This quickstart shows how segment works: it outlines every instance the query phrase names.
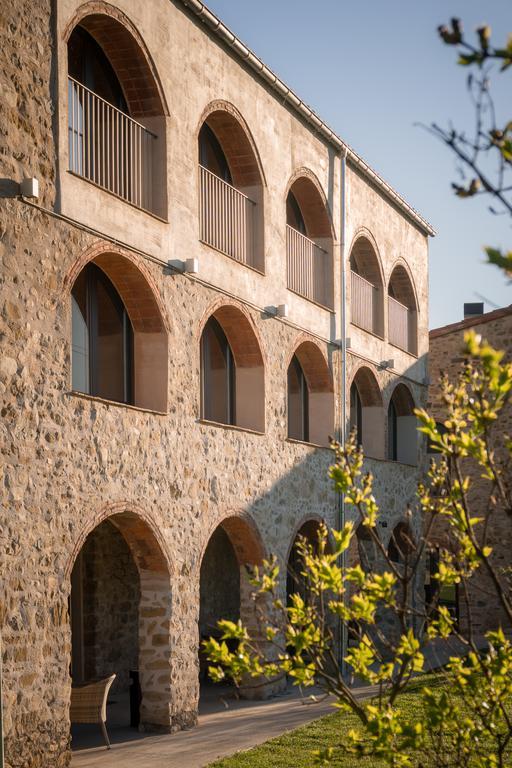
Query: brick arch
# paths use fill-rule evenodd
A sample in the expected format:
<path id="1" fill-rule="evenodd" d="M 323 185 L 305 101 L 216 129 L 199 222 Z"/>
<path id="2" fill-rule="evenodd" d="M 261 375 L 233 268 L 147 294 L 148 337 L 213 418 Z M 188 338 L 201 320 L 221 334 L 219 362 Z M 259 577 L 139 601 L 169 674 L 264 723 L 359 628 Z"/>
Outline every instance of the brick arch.
<path id="1" fill-rule="evenodd" d="M 221 299 L 210 306 L 203 316 L 199 325 L 198 341 L 202 335 L 204 328 L 210 317 L 215 317 L 222 327 L 232 350 L 236 365 L 246 368 L 266 367 L 259 334 L 253 321 L 246 309 L 240 302 L 228 301 Z"/>
<path id="2" fill-rule="evenodd" d="M 334 540 L 327 524 L 321 516 L 316 514 L 310 514 L 301 519 L 294 529 L 288 544 L 285 563 L 288 564 L 289 558 L 298 536 L 303 535 L 307 538 L 315 537 L 321 525 L 325 525 L 328 532 L 328 542 L 330 551 L 334 551 Z"/>
<path id="3" fill-rule="evenodd" d="M 419 313 L 419 304 L 417 298 L 417 294 L 414 279 L 409 267 L 401 258 L 393 267 L 388 283 L 388 294 L 393 288 L 394 297 L 403 304 L 411 311 Z"/>
<path id="4" fill-rule="evenodd" d="M 206 122 L 217 138 L 225 154 L 230 170 L 234 187 L 243 188 L 259 186 L 266 186 L 266 182 L 261 161 L 257 147 L 246 121 L 236 107 L 228 101 L 217 100 L 210 103 L 202 113 L 197 130 L 197 137 L 202 126 Z"/>
<path id="5" fill-rule="evenodd" d="M 396 411 L 398 417 L 412 415 L 415 408 L 415 403 L 414 398 L 410 389 L 407 385 L 401 382 L 396 385 L 391 394 L 390 401 L 392 401 L 395 407 Z"/>
<path id="6" fill-rule="evenodd" d="M 220 526 L 227 535 L 235 553 L 240 566 L 249 565 L 261 565 L 265 556 L 265 550 L 261 536 L 255 523 L 251 517 L 246 513 L 242 515 L 230 515 L 217 522 L 210 530 L 202 549 L 201 555 L 199 559 L 199 565 L 202 561 L 209 542 L 212 536 Z"/>
<path id="7" fill-rule="evenodd" d="M 136 626 L 139 679 L 142 693 L 140 708 L 141 725 L 151 729 L 171 731 L 171 668 L 170 659 L 172 647 L 171 623 L 172 611 L 172 584 L 170 559 L 157 526 L 148 514 L 135 504 L 126 501 L 104 505 L 82 531 L 66 569 L 66 581 L 73 601 L 72 572 L 74 563 L 88 536 L 100 526 L 110 523 L 125 540 L 138 572 L 139 592 Z M 65 652 L 66 669 L 71 665 L 71 643 Z M 116 604 L 111 603 L 111 609 L 116 610 Z M 95 607 L 99 617 L 101 608 Z"/>
<path id="8" fill-rule="evenodd" d="M 121 84 L 131 116 L 136 118 L 151 117 L 162 115 L 170 115 L 162 86 L 156 68 L 142 37 L 134 23 L 119 9 L 102 0 L 92 0 L 80 6 L 66 26 L 63 36 L 66 44 L 75 26 L 79 25 L 86 29 L 101 47 L 111 64 Z"/>
<path id="9" fill-rule="evenodd" d="M 306 227 L 306 235 L 312 239 L 325 238 L 334 239 L 334 229 L 327 199 L 319 180 L 313 172 L 306 168 L 299 168 L 292 176 L 287 185 L 286 198 L 292 192 L 300 208 Z"/>
<path id="10" fill-rule="evenodd" d="M 363 407 L 377 407 L 382 406 L 383 402 L 382 395 L 377 379 L 373 371 L 367 366 L 363 365 L 356 370 L 350 385 L 355 384 L 361 399 L 361 403 Z"/>
<path id="11" fill-rule="evenodd" d="M 381 257 L 374 237 L 369 230 L 365 228 L 361 228 L 354 237 L 349 252 L 350 267 L 371 283 L 378 289 L 382 290 L 384 285 L 384 274 Z"/>
<path id="12" fill-rule="evenodd" d="M 389 558 L 395 562 L 398 562 L 406 556 L 410 557 L 414 552 L 416 548 L 415 538 L 410 525 L 406 520 L 401 520 L 394 528 L 391 533 L 387 549 Z"/>
<path id="13" fill-rule="evenodd" d="M 144 508 L 131 500 L 113 502 L 103 505 L 81 530 L 65 568 L 64 579 L 69 580 L 76 559 L 90 533 L 102 523 L 108 520 L 118 529 L 125 539 L 133 556 L 139 570 L 146 570 L 158 573 L 173 573 L 172 562 L 165 542 L 158 527 L 151 516 Z"/>
<path id="14" fill-rule="evenodd" d="M 107 241 L 99 241 L 86 249 L 72 265 L 64 279 L 64 288 L 66 295 L 70 293 L 77 277 L 89 262 L 93 262 L 105 272 L 116 288 L 123 301 L 135 331 L 146 333 L 169 333 L 169 326 L 157 286 L 142 259 L 131 253 Z"/>
<path id="15" fill-rule="evenodd" d="M 317 343 L 307 338 L 302 338 L 295 346 L 293 351 L 289 357 L 288 368 L 294 356 L 296 356 L 303 370 L 310 392 L 326 392 L 331 393 L 334 391 L 333 386 L 332 374 L 327 359 Z"/>

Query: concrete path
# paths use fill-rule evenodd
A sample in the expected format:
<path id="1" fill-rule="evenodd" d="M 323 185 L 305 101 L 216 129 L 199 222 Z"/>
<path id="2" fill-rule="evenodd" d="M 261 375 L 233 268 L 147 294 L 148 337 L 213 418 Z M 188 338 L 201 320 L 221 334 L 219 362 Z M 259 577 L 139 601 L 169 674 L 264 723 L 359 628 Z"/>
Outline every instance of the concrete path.
<path id="1" fill-rule="evenodd" d="M 113 748 L 109 751 L 104 748 L 98 726 L 82 726 L 72 744 L 83 748 L 73 752 L 72 768 L 171 768 L 202 768 L 217 759 L 248 749 L 334 711 L 331 700 L 324 699 L 315 704 L 305 703 L 296 688 L 289 689 L 284 695 L 262 702 L 248 702 L 234 699 L 228 690 L 212 686 L 202 692 L 198 727 L 170 735 L 145 735 L 118 723 L 123 723 L 122 714 L 126 720 L 126 703 L 121 700 L 109 707 L 108 726 Z M 462 643 L 452 638 L 447 641 L 435 641 L 425 650 L 426 670 L 434 669 L 445 664 L 450 656 L 464 654 L 467 650 Z M 365 686 L 353 688 L 358 699 L 372 694 L 375 689 Z M 482 647 L 486 644 L 480 637 L 477 644 Z"/>
<path id="2" fill-rule="evenodd" d="M 202 768 L 217 759 L 255 746 L 333 711 L 332 702 L 325 700 L 315 704 L 304 704 L 295 690 L 284 695 L 262 702 L 249 702 L 235 701 L 229 702 L 229 710 L 220 701 L 216 706 L 208 705 L 206 713 L 199 716 L 199 723 L 196 728 L 170 735 L 144 736 L 123 728 L 109 727 L 113 748 L 108 752 L 103 745 L 73 752 L 72 768 L 165 768 Z M 92 733 L 94 739 L 101 744 L 101 739 L 97 736 L 99 729 L 94 727 Z"/>

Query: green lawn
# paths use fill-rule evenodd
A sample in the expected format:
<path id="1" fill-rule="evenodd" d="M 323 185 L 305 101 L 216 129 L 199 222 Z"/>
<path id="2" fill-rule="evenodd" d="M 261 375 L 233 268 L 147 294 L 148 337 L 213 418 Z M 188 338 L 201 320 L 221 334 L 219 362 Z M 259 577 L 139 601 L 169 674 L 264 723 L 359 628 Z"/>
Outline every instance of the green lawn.
<path id="1" fill-rule="evenodd" d="M 210 768 L 310 768 L 314 763 L 312 753 L 316 750 L 330 746 L 335 748 L 341 745 L 343 738 L 350 728 L 357 726 L 359 721 L 356 716 L 349 713 L 334 713 L 269 741 L 258 747 L 212 763 Z M 332 763 L 334 768 L 377 768 L 383 766 L 383 762 L 374 758 L 360 758 L 345 754 L 340 749 Z M 421 704 L 417 691 L 420 685 L 416 684 L 410 693 L 405 694 L 401 700 L 403 708 L 413 715 L 415 710 L 419 711 Z M 442 682 L 432 674 L 422 678 L 422 685 L 427 684 L 431 687 Z"/>

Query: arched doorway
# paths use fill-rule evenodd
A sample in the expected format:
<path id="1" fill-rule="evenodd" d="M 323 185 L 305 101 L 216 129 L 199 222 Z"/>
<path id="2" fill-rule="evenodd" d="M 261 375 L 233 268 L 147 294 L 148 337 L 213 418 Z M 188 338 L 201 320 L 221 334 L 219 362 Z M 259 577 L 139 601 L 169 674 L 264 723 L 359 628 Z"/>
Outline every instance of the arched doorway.
<path id="1" fill-rule="evenodd" d="M 330 308 L 333 306 L 333 231 L 328 204 L 320 184 L 311 172 L 304 169 L 297 173 L 293 181 L 289 186 L 286 201 L 287 280 L 288 288 L 310 300 Z"/>
<path id="2" fill-rule="evenodd" d="M 417 319 L 418 311 L 415 291 L 412 278 L 404 265 L 400 264 L 393 269 L 388 286 L 388 337 L 390 343 L 411 354 L 417 355 Z"/>
<path id="3" fill-rule="evenodd" d="M 131 511 L 109 515 L 87 534 L 75 558 L 72 570 L 69 604 L 71 631 L 71 648 L 70 669 L 72 686 L 78 686 L 116 674 L 110 694 L 111 705 L 107 709 L 107 726 L 114 741 L 117 729 L 125 729 L 130 726 L 147 730 L 171 731 L 170 641 L 171 583 L 168 562 L 154 532 L 140 516 Z M 72 724 L 72 748 L 78 748 L 91 738 L 90 727 Z M 101 732 L 96 728 L 92 737 L 101 742 Z"/>
<path id="4" fill-rule="evenodd" d="M 350 254 L 351 323 L 380 337 L 384 337 L 384 312 L 382 268 L 375 248 L 368 237 L 360 235 L 355 242 Z"/>
<path id="5" fill-rule="evenodd" d="M 198 149 L 200 190 L 200 240 L 224 254 L 259 271 L 264 272 L 264 243 L 263 200 L 264 178 L 256 147 L 243 118 L 232 105 L 217 102 L 209 106 L 198 134 Z"/>
<path id="6" fill-rule="evenodd" d="M 241 619 L 253 638 L 258 639 L 259 626 L 256 617 L 255 606 L 251 596 L 252 588 L 248 581 L 247 566 L 261 565 L 264 557 L 263 545 L 256 527 L 249 519 L 240 517 L 229 517 L 221 522 L 212 533 L 205 548 L 200 567 L 199 654 L 200 704 L 219 696 L 219 687 L 213 687 L 208 678 L 208 660 L 203 652 L 201 642 L 210 637 L 221 638 L 217 623 L 221 619 L 227 619 L 235 622 Z M 268 692 L 263 685 L 250 683 L 239 691 L 244 698 L 263 698 Z"/>
<path id="7" fill-rule="evenodd" d="M 295 534 L 289 553 L 287 561 L 287 575 L 286 590 L 287 604 L 290 604 L 291 595 L 298 593 L 306 600 L 310 597 L 307 578 L 303 575 L 304 567 L 300 550 L 299 543 L 304 539 L 312 547 L 314 552 L 318 554 L 320 546 L 319 537 L 322 531 L 322 522 L 316 519 L 311 519 L 304 522 Z M 329 542 L 327 542 L 327 549 L 331 548 Z"/>
<path id="8" fill-rule="evenodd" d="M 167 215 L 166 174 L 166 117 L 169 112 L 154 63 L 137 29 L 125 15 L 99 0 L 91 14 L 80 8 L 67 28 L 68 71 L 68 170 L 134 205 L 163 217 Z"/>

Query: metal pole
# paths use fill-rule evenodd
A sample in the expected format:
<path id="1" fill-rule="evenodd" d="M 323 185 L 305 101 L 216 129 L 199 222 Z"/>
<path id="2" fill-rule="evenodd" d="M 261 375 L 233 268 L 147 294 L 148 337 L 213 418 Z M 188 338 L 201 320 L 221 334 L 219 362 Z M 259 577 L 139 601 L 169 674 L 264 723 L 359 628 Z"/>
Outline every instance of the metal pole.
<path id="1" fill-rule="evenodd" d="M 346 205 L 346 162 L 347 152 L 345 148 L 340 155 L 340 259 L 341 281 L 340 291 L 341 321 L 341 379 L 340 384 L 341 414 L 340 442 L 344 446 L 346 438 L 346 276 L 345 253 Z M 340 663 L 342 675 L 346 677 L 346 663 L 345 659 L 347 647 L 347 627 L 344 621 L 340 620 Z M 339 501 L 339 529 L 343 528 L 345 521 L 345 503 L 342 494 Z M 346 552 L 342 552 L 342 569 L 346 568 Z"/>
<path id="2" fill-rule="evenodd" d="M 2 648 L 1 633 L 0 636 L 0 768 L 4 768 L 4 747 L 3 724 L 3 708 L 2 685 Z"/>

